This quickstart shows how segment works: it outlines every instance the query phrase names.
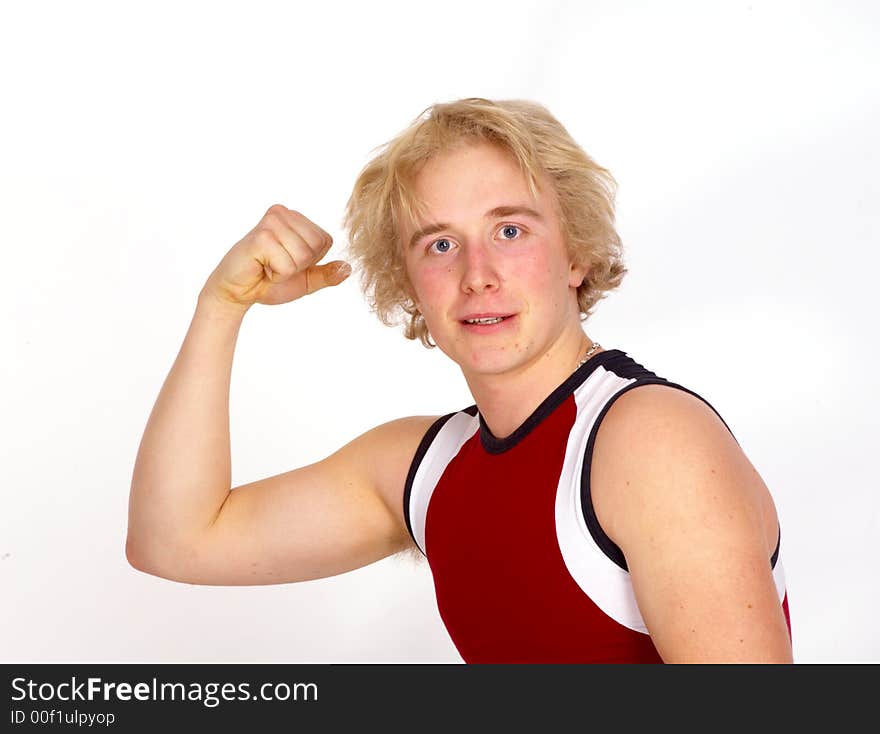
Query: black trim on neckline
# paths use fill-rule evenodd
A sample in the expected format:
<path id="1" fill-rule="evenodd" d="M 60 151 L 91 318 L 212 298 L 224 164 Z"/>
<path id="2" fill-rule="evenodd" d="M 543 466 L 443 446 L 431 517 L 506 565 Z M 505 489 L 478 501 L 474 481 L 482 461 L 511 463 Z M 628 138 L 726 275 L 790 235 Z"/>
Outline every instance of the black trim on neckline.
<path id="1" fill-rule="evenodd" d="M 609 349 L 598 353 L 588 360 L 571 374 L 568 378 L 546 397 L 527 419 L 511 434 L 503 439 L 495 437 L 484 421 L 482 414 L 479 414 L 480 430 L 480 441 L 484 449 L 491 454 L 499 454 L 511 449 L 524 439 L 539 423 L 556 409 L 579 385 L 583 383 L 596 368 L 605 364 L 610 361 L 625 355 L 620 349 Z"/>

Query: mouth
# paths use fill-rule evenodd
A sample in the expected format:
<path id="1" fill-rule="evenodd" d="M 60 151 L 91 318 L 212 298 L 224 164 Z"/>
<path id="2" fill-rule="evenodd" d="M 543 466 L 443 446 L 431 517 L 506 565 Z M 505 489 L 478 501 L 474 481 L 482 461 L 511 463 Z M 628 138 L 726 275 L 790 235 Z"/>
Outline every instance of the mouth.
<path id="1" fill-rule="evenodd" d="M 506 328 L 515 320 L 516 314 L 508 315 L 487 315 L 461 320 L 460 323 L 466 331 L 474 333 L 489 333 Z"/>

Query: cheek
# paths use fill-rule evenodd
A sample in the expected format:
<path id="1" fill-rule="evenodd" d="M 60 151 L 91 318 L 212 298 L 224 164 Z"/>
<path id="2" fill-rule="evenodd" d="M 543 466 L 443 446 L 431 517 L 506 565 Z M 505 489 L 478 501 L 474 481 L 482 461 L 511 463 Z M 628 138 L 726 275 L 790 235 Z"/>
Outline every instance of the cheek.
<path id="1" fill-rule="evenodd" d="M 542 252 L 520 259 L 510 273 L 528 297 L 530 302 L 530 309 L 550 313 L 564 310 L 566 302 L 565 294 L 569 293 L 569 272 L 567 262 L 563 263 L 556 258 L 543 256 Z"/>
<path id="2" fill-rule="evenodd" d="M 561 271 L 556 262 L 539 256 L 534 256 L 520 259 L 510 271 L 515 281 L 525 286 L 531 291 L 537 293 L 550 293 L 559 290 L 561 285 L 567 285 L 568 277 L 567 271 Z"/>
<path id="3" fill-rule="evenodd" d="M 421 305 L 422 312 L 431 311 L 434 304 L 441 305 L 443 297 L 450 287 L 450 270 L 449 266 L 429 265 L 416 268 L 409 271 L 409 276 L 417 298 Z"/>

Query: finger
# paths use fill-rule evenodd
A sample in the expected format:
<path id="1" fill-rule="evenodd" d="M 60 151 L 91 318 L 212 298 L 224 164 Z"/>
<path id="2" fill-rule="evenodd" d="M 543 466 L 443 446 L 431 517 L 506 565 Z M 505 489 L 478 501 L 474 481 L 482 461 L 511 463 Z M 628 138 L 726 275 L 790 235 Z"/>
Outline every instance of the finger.
<path id="1" fill-rule="evenodd" d="M 286 255 L 278 261 L 278 265 L 283 266 L 281 272 L 286 278 L 297 272 L 303 271 L 315 262 L 318 256 L 303 237 L 295 230 L 290 228 L 281 218 L 278 214 L 267 214 L 261 227 L 257 234 L 264 244 L 263 249 L 271 254 L 272 258 L 278 258 L 282 252 Z"/>
<path id="2" fill-rule="evenodd" d="M 314 264 L 320 258 L 320 253 L 316 253 L 314 249 L 298 231 L 287 227 L 284 227 L 279 234 L 278 238 L 282 246 L 287 250 L 295 264 L 297 272 L 303 271 Z"/>
<path id="3" fill-rule="evenodd" d="M 324 257 L 332 244 L 332 239 L 325 233 L 294 212 L 289 217 L 279 205 L 266 213 L 264 219 L 266 227 L 272 231 L 283 247 L 287 249 L 295 263 L 297 272 L 303 271 Z"/>
<path id="4" fill-rule="evenodd" d="M 262 264 L 266 277 L 272 282 L 286 279 L 295 273 L 300 269 L 288 248 L 281 243 L 275 231 L 266 224 L 256 229 L 250 243 L 250 248 L 253 256 Z M 304 259 L 302 253 L 299 258 Z"/>
<path id="5" fill-rule="evenodd" d="M 337 285 L 345 280 L 351 274 L 351 266 L 347 263 L 343 261 L 335 261 L 320 265 L 314 265 L 306 270 L 306 285 L 307 293 L 312 293 L 325 287 Z"/>
<path id="6" fill-rule="evenodd" d="M 296 232 L 305 240 L 315 253 L 317 261 L 325 255 L 332 245 L 332 236 L 300 212 L 284 207 L 278 212 L 290 228 Z"/>

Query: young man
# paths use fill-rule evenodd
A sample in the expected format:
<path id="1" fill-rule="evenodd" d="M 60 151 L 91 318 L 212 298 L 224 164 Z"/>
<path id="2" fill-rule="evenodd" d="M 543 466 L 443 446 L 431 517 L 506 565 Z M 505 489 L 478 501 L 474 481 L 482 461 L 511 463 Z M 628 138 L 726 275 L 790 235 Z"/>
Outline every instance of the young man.
<path id="1" fill-rule="evenodd" d="M 242 319 L 252 303 L 280 304 L 342 281 L 350 271 L 344 262 L 319 263 L 332 244 L 330 235 L 303 215 L 278 204 L 231 250 L 207 280 L 184 344 L 152 411 L 138 455 L 131 490 L 127 555 L 131 564 L 146 572 L 189 583 L 234 585 L 294 582 L 339 574 L 407 549 L 428 556 L 441 616 L 465 662 L 789 662 L 792 654 L 778 521 L 771 495 L 719 415 L 698 394 L 655 375 L 618 349 L 605 350 L 585 335 L 580 321 L 625 274 L 613 226 L 613 178 L 587 156 L 545 108 L 528 102 L 469 99 L 433 106 L 380 152 L 361 173 L 345 213 L 353 257 L 361 267 L 371 304 L 386 324 L 399 312 L 407 314 L 406 335 L 440 349 L 461 368 L 476 405 L 448 415 L 405 417 L 370 430 L 322 461 L 231 490 L 228 403 L 232 355 Z"/>

